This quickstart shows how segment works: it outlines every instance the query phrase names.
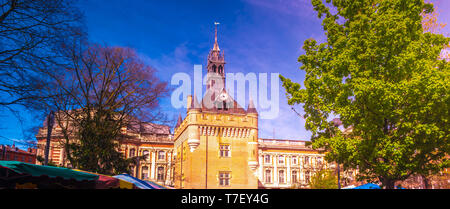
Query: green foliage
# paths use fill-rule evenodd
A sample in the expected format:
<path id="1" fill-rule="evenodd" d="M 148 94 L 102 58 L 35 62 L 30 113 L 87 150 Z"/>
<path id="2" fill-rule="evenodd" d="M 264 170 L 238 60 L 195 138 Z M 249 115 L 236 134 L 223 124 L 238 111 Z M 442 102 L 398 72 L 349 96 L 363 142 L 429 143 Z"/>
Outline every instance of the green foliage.
<path id="1" fill-rule="evenodd" d="M 122 154 L 118 150 L 119 146 L 116 140 L 121 138 L 121 122 L 113 119 L 115 112 L 110 110 L 99 110 L 92 114 L 87 114 L 81 119 L 78 132 L 79 139 L 79 143 L 70 144 L 72 152 L 72 163 L 79 169 L 98 173 L 111 175 L 129 172 L 129 166 L 135 161 L 132 159 L 125 159 Z"/>
<path id="2" fill-rule="evenodd" d="M 44 164 L 45 160 L 42 156 L 36 156 L 36 160 L 42 164 Z M 58 166 L 50 161 L 46 164 L 49 166 L 53 166 L 58 167 Z"/>
<path id="3" fill-rule="evenodd" d="M 324 169 L 315 173 L 311 179 L 310 186 L 311 189 L 338 189 L 337 182 L 337 178 L 333 171 L 332 170 L 328 170 Z"/>
<path id="4" fill-rule="evenodd" d="M 379 181 L 388 188 L 393 188 L 395 180 L 403 180 L 414 174 L 432 174 L 449 167 L 449 161 L 445 157 L 450 148 L 449 137 L 449 104 L 450 74 L 449 63 L 439 58 L 439 54 L 450 39 L 442 35 L 423 33 L 421 12 L 431 12 L 432 5 L 426 4 L 421 0 L 363 0 L 359 1 L 327 0 L 334 7 L 333 12 L 321 0 L 312 0 L 313 7 L 318 13 L 318 17 L 323 19 L 323 26 L 328 42 L 319 44 L 313 39 L 305 40 L 303 48 L 306 52 L 297 59 L 302 63 L 301 70 L 306 72 L 304 84 L 305 88 L 287 78 L 280 76 L 287 93 L 289 105 L 304 104 L 306 128 L 313 133 L 313 147 L 325 147 L 328 151 L 326 159 L 330 161 L 337 161 L 349 168 L 357 168 L 360 172 L 360 180 Z M 338 115 L 346 128 L 352 126 L 353 131 L 345 136 L 331 126 L 327 119 L 334 115 Z"/>

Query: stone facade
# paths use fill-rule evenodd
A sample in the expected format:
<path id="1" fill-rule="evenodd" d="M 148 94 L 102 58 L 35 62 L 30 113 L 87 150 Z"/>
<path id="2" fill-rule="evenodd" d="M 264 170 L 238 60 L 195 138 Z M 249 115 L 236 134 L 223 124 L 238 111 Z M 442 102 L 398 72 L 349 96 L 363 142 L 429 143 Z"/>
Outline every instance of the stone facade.
<path id="1" fill-rule="evenodd" d="M 318 171 L 321 169 L 329 169 L 330 165 L 324 161 L 324 155 L 320 152 L 313 150 L 305 145 L 305 141 L 293 140 L 265 139 L 259 139 L 259 161 L 258 176 L 260 183 L 260 188 L 308 188 L 311 177 Z"/>
<path id="2" fill-rule="evenodd" d="M 166 185 L 173 185 L 173 165 L 172 161 L 173 157 L 173 136 L 170 132 L 170 126 L 159 125 L 150 123 L 143 123 L 139 129 L 133 128 L 122 128 L 122 134 L 126 135 L 126 138 L 120 141 L 119 152 L 121 152 L 125 158 L 128 158 L 138 156 L 148 156 L 141 160 L 136 166 L 131 167 L 131 175 L 144 180 L 151 180 Z M 67 159 L 64 147 L 63 145 L 65 141 L 60 128 L 57 124 L 53 129 L 52 132 L 49 154 L 49 162 L 59 166 L 72 167 Z M 44 128 L 40 128 L 38 133 L 36 136 L 38 143 L 37 156 L 44 158 L 44 153 L 47 133 L 46 124 L 44 123 Z M 73 137 L 72 142 L 77 141 Z"/>
<path id="3" fill-rule="evenodd" d="M 246 189 L 269 188 L 291 188 L 295 186 L 306 188 L 310 177 L 318 170 L 319 166 L 327 165 L 324 161 L 324 154 L 305 145 L 305 141 L 291 140 L 258 139 L 258 114 L 251 98 L 247 109 L 242 108 L 225 90 L 225 56 L 220 51 L 217 41 L 217 30 L 214 46 L 207 58 L 207 90 L 204 97 L 199 101 L 196 95 L 188 96 L 187 113 L 185 119 L 179 117 L 173 134 L 170 133 L 169 127 L 153 124 L 146 124 L 142 127 L 133 129 L 123 128 L 123 133 L 128 137 L 120 142 L 120 151 L 127 158 L 139 155 L 148 157 L 140 160 L 138 166 L 132 168 L 132 175 L 141 179 L 150 180 L 178 188 L 196 189 L 213 188 L 233 188 Z M 69 166 L 61 143 L 63 139 L 60 128 L 56 126 L 53 130 L 49 160 L 58 165 Z M 38 155 L 43 156 L 47 133 L 46 128 L 41 128 L 37 136 L 38 142 Z M 270 160 L 265 162 L 267 155 Z"/>
<path id="4" fill-rule="evenodd" d="M 257 115 L 245 114 L 233 114 L 206 112 L 202 112 L 198 110 L 189 109 L 187 116 L 180 125 L 175 130 L 174 136 L 175 140 L 174 148 L 176 151 L 175 187 L 180 188 L 257 188 L 258 186 L 256 169 L 258 165 L 257 158 L 258 147 L 257 146 Z"/>
<path id="5" fill-rule="evenodd" d="M 218 45 L 216 29 L 215 43 L 207 58 L 207 89 L 199 103 L 196 94 L 187 97 L 187 115 L 183 121 L 180 116 L 174 132 L 175 166 L 175 176 L 174 180 L 176 188 L 202 189 L 215 188 L 234 188 L 245 189 L 268 188 L 291 188 L 295 182 L 303 183 L 302 187 L 306 187 L 307 181 L 302 175 L 314 175 L 316 162 L 323 162 L 324 155 L 306 146 L 303 141 L 279 140 L 271 140 L 275 143 L 266 143 L 267 140 L 258 138 L 258 114 L 251 98 L 247 109 L 242 108 L 225 89 L 225 58 Z M 271 163 L 266 163 L 262 161 L 263 156 L 271 156 Z M 304 157 L 312 159 L 311 164 L 301 164 Z M 282 164 L 277 161 L 278 157 L 285 157 L 287 162 Z M 300 160 L 295 165 L 291 165 L 290 161 L 295 158 Z M 268 171 L 273 172 L 265 180 L 265 175 Z M 294 181 L 291 177 L 294 172 Z M 309 159 L 305 163 L 310 163 Z"/>

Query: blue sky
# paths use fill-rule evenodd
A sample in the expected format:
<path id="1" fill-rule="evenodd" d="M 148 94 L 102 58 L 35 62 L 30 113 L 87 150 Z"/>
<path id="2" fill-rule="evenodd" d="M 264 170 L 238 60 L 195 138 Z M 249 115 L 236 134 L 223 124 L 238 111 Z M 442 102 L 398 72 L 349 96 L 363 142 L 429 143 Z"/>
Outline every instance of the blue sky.
<path id="1" fill-rule="evenodd" d="M 190 0 L 186 1 L 176 0 L 135 0 L 131 1 L 119 0 L 80 0 L 80 6 L 86 16 L 86 20 L 90 41 L 115 46 L 126 46 L 134 48 L 148 64 L 157 69 L 160 79 L 169 82 L 174 73 L 183 72 L 193 75 L 193 64 L 199 64 L 206 65 L 206 57 L 214 42 L 214 22 L 220 22 L 218 38 L 221 50 L 225 50 L 226 64 L 225 70 L 229 73 L 278 73 L 302 84 L 304 79 L 304 72 L 299 70 L 300 65 L 297 61 L 298 56 L 303 53 L 301 49 L 304 41 L 309 38 L 314 38 L 320 42 L 325 40 L 320 21 L 313 10 L 309 0 Z M 304 129 L 304 120 L 298 117 L 287 104 L 285 92 L 280 83 L 280 109 L 279 116 L 275 119 L 259 121 L 259 138 L 273 138 L 309 140 L 311 133 Z M 24 134 L 22 130 L 36 124 L 42 124 L 43 118 L 35 118 L 23 111 L 24 124 L 22 125 L 9 113 L 3 111 L 0 115 L 0 144 L 9 144 L 13 142 L 4 138 L 33 140 L 32 135 Z M 172 109 L 169 97 L 161 101 L 162 108 L 174 122 L 180 112 L 185 115 L 186 109 Z M 450 7 L 450 1 L 437 1 L 440 5 L 440 10 L 444 11 Z M 442 11 L 440 18 L 441 22 L 450 22 L 450 14 Z M 302 112 L 301 106 L 296 106 L 297 111 Z"/>

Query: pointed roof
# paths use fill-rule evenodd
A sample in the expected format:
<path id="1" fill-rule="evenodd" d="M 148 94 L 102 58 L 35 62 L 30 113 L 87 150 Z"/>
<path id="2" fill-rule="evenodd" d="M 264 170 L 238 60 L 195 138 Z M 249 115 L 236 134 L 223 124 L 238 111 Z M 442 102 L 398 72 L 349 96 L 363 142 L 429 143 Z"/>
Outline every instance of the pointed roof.
<path id="1" fill-rule="evenodd" d="M 190 109 L 201 109 L 201 107 L 200 103 L 199 103 L 195 92 L 194 95 L 192 99 L 193 99 L 193 102 L 191 102 L 191 106 Z"/>
<path id="2" fill-rule="evenodd" d="M 176 124 L 175 129 L 179 127 L 181 124 L 183 120 L 182 119 L 181 114 L 179 114 L 178 119 Z"/>
<path id="3" fill-rule="evenodd" d="M 214 44 L 213 51 L 220 51 L 220 49 L 218 45 L 217 36 L 217 25 L 220 23 L 216 22 L 214 23 L 215 25 L 215 42 Z"/>
<path id="4" fill-rule="evenodd" d="M 247 113 L 257 113 L 257 111 L 252 98 L 250 95 L 249 102 L 247 110 Z"/>

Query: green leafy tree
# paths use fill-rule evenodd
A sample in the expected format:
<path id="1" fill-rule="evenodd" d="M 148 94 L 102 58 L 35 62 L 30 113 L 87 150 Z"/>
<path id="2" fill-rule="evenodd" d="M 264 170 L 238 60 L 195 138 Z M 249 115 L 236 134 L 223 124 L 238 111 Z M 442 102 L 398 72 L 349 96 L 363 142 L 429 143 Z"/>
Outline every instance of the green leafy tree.
<path id="1" fill-rule="evenodd" d="M 364 0 L 358 1 L 336 0 L 327 0 L 327 5 L 319 0 L 311 0 L 319 18 L 323 18 L 323 28 L 326 33 L 327 42 L 319 44 L 313 39 L 305 40 L 303 48 L 306 52 L 297 59 L 302 63 L 301 69 L 306 72 L 304 84 L 305 88 L 287 78 L 280 76 L 287 93 L 289 105 L 304 104 L 306 127 L 313 135 L 313 147 L 321 147 L 327 149 L 326 160 L 339 162 L 346 168 L 359 169 L 359 180 L 378 181 L 386 188 L 393 189 L 395 181 L 406 179 L 413 174 L 436 173 L 449 166 L 449 160 L 445 158 L 450 146 L 449 139 L 449 103 L 450 76 L 449 63 L 444 59 L 440 59 L 439 55 L 450 39 L 442 35 L 424 32 L 422 28 L 422 13 L 429 13 L 433 11 L 433 6 L 421 0 Z M 345 136 L 326 119 L 338 115 L 344 126 L 353 128 Z"/>
<path id="2" fill-rule="evenodd" d="M 79 143 L 74 143 L 70 144 L 72 152 L 71 158 L 75 166 L 83 170 L 106 174 L 112 174 L 129 173 L 129 167 L 132 162 L 130 159 L 125 159 L 122 153 L 118 152 L 119 144 L 113 140 L 122 138 L 120 131 L 121 129 L 120 125 L 121 125 L 120 121 L 114 120 L 115 112 L 107 110 L 99 110 L 92 114 L 87 115 L 81 119 L 78 128 L 78 135 Z"/>
<path id="3" fill-rule="evenodd" d="M 337 178 L 335 174 L 332 170 L 324 169 L 321 170 L 315 173 L 311 179 L 310 184 L 309 184 L 311 189 L 336 189 L 338 188 L 337 183 Z"/>

